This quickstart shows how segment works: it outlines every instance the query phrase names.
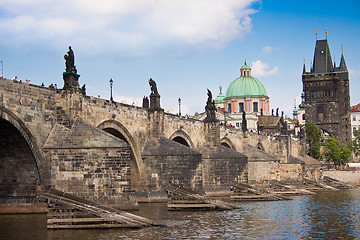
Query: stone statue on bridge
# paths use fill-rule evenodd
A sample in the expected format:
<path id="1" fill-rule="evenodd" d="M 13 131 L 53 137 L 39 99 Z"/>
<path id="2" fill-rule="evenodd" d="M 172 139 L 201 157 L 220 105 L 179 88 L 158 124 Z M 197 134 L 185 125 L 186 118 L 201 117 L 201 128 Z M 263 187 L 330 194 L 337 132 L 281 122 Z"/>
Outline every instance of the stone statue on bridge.
<path id="1" fill-rule="evenodd" d="M 68 50 L 67 55 L 65 54 L 64 56 L 66 68 L 66 72 L 68 72 L 77 73 L 77 72 L 74 62 L 75 62 L 74 57 L 74 53 L 72 49 L 71 50 L 71 46 L 69 46 L 69 52 Z"/>
<path id="2" fill-rule="evenodd" d="M 215 113 L 216 111 L 215 102 L 212 98 L 212 94 L 210 90 L 208 89 L 207 88 L 208 94 L 207 92 L 208 97 L 207 102 L 205 107 L 206 115 L 206 119 L 205 117 L 204 122 L 217 122 L 217 121 Z"/>
<path id="3" fill-rule="evenodd" d="M 149 101 L 148 97 L 143 96 L 145 97 L 143 97 L 143 102 L 142 107 L 148 109 L 149 107 Z"/>
<path id="4" fill-rule="evenodd" d="M 75 60 L 74 59 L 74 53 L 70 45 L 69 47 L 69 51 L 64 56 L 65 62 L 65 66 L 66 68 L 64 73 L 63 74 L 64 85 L 63 89 L 65 90 L 69 89 L 72 90 L 76 90 L 82 92 L 86 92 L 82 90 L 84 89 L 79 89 L 79 85 L 78 80 L 80 76 L 77 72 L 76 68 L 74 64 Z"/>
<path id="5" fill-rule="evenodd" d="M 149 83 L 151 90 L 151 94 L 159 95 L 157 94 L 159 94 L 157 89 L 156 82 L 151 78 L 149 79 Z"/>
<path id="6" fill-rule="evenodd" d="M 161 109 L 160 104 L 160 96 L 157 89 L 156 83 L 151 77 L 149 80 L 150 90 L 151 88 L 150 99 L 150 108 L 149 106 L 150 111 L 161 111 L 164 109 Z"/>

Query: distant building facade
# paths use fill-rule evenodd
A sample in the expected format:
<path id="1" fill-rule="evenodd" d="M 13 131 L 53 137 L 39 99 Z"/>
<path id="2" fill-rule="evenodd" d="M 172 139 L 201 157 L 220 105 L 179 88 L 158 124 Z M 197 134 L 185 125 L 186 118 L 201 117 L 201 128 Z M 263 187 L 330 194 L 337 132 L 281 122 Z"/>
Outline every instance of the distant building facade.
<path id="1" fill-rule="evenodd" d="M 305 112 L 306 122 L 313 123 L 317 125 L 323 132 L 327 133 L 331 136 L 336 138 L 345 143 L 351 140 L 350 102 L 349 87 L 349 74 L 344 57 L 342 54 L 339 67 L 332 63 L 331 55 L 327 39 L 317 40 L 315 50 L 313 64 L 311 67 L 310 71 L 306 71 L 305 64 L 304 64 L 302 77 L 303 89 L 305 96 Z"/>
<path id="2" fill-rule="evenodd" d="M 360 130 L 360 103 L 356 105 L 351 107 L 350 112 L 351 110 L 351 123 L 352 135 L 352 139 L 354 139 L 355 138 L 353 133 L 354 133 L 355 130 Z"/>

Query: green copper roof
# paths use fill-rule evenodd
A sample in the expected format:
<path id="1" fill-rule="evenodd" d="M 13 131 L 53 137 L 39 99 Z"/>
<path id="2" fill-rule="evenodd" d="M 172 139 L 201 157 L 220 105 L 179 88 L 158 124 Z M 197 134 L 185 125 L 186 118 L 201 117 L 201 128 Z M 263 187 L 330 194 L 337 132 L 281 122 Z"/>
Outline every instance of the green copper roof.
<path id="1" fill-rule="evenodd" d="M 216 103 L 223 103 L 223 99 L 226 97 L 220 92 L 218 96 L 216 97 L 215 102 Z"/>
<path id="2" fill-rule="evenodd" d="M 242 69 L 250 69 L 252 68 L 245 63 L 241 68 Z"/>
<path id="3" fill-rule="evenodd" d="M 243 76 L 236 79 L 232 82 L 227 90 L 226 94 L 226 98 L 246 97 L 250 96 L 257 97 L 262 96 L 267 97 L 266 91 L 264 86 L 263 85 L 259 80 L 251 76 Z"/>

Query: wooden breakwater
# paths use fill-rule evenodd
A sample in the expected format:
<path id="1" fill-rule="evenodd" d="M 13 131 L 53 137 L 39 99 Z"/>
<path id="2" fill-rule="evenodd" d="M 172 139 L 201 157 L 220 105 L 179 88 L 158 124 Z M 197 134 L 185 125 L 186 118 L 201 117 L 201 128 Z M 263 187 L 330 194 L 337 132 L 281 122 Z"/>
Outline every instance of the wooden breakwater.
<path id="1" fill-rule="evenodd" d="M 289 200 L 292 199 L 288 197 L 281 194 L 275 193 L 267 190 L 263 188 L 258 187 L 247 184 L 241 183 L 240 183 L 232 185 L 233 194 L 230 198 L 235 201 L 272 201 L 285 200 Z"/>
<path id="2" fill-rule="evenodd" d="M 148 219 L 123 211 L 89 201 L 67 193 L 55 190 L 51 190 L 51 192 L 46 192 L 40 195 L 39 197 L 48 203 L 49 208 L 47 226 L 48 229 L 63 229 L 98 228 L 137 228 L 153 226 L 158 226 L 160 225 Z"/>
<path id="3" fill-rule="evenodd" d="M 168 193 L 170 200 L 167 205 L 169 210 L 173 210 L 171 211 L 178 210 L 229 210 L 234 209 L 239 207 L 234 204 L 219 200 L 211 198 L 202 194 L 196 192 L 190 189 L 181 187 L 173 184 L 167 184 L 163 187 Z"/>

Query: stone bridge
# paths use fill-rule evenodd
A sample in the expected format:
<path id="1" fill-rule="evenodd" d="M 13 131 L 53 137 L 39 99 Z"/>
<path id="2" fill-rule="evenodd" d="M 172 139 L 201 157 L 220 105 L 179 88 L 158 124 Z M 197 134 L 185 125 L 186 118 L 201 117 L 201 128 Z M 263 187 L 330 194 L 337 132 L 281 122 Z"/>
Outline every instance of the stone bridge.
<path id="1" fill-rule="evenodd" d="M 15 82 L 8 79 L 0 79 L 0 193 L 1 197 L 33 196 L 38 191 L 50 187 L 78 194 L 87 198 L 115 203 L 121 200 L 119 196 L 124 193 L 145 192 L 155 192 L 161 189 L 161 182 L 171 182 L 211 194 L 222 193 L 228 191 L 229 185 L 238 182 L 265 182 L 272 179 L 300 179 L 307 174 L 304 164 L 306 160 L 304 147 L 299 141 L 287 136 L 270 137 L 242 131 L 232 128 L 224 127 L 215 122 L 205 122 L 167 113 L 159 109 L 153 110 L 88 96 L 78 89 L 52 89 L 26 83 Z"/>

